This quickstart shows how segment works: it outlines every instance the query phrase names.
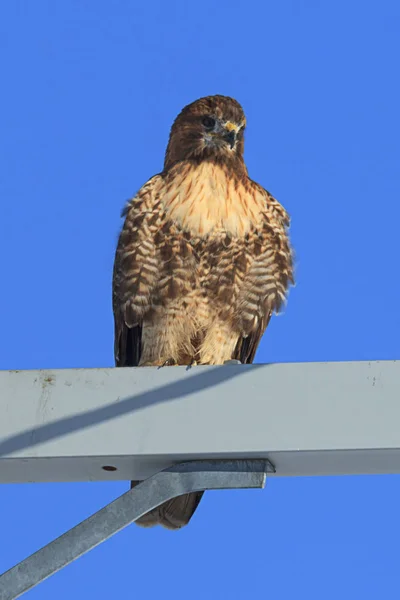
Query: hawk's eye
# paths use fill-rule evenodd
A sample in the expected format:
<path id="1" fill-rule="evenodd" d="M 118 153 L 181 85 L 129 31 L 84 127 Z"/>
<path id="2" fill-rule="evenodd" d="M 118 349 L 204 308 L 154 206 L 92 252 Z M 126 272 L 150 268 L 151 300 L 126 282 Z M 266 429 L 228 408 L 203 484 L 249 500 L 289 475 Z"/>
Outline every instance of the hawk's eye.
<path id="1" fill-rule="evenodd" d="M 215 119 L 209 116 L 204 116 L 202 119 L 202 124 L 203 124 L 205 128 L 210 130 L 213 129 L 216 123 Z"/>

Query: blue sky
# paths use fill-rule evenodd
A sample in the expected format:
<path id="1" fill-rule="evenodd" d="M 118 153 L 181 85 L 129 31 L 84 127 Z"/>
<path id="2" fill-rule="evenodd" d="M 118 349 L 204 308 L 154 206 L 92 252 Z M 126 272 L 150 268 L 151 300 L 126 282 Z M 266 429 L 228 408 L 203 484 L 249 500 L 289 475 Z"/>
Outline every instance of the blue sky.
<path id="1" fill-rule="evenodd" d="M 201 1 L 86 1 L 20 0 L 0 6 L 1 93 L 0 179 L 1 219 L 0 369 L 93 367 L 113 365 L 113 330 L 110 293 L 112 263 L 123 204 L 151 176 L 161 170 L 171 122 L 183 106 L 201 96 L 216 93 L 235 96 L 244 106 L 248 122 L 245 156 L 250 175 L 273 193 L 291 214 L 297 279 L 284 315 L 273 320 L 257 355 L 258 362 L 400 359 L 400 287 L 398 275 L 400 198 L 400 89 L 398 73 L 400 46 L 400 4 L 395 0 Z M 264 490 L 207 493 L 189 527 L 177 533 L 131 526 L 26 595 L 32 600 L 125 597 L 210 599 L 260 597 L 279 599 L 398 598 L 398 476 L 361 477 L 272 479 Z M 128 489 L 126 482 L 2 486 L 0 498 L 0 573 Z"/>

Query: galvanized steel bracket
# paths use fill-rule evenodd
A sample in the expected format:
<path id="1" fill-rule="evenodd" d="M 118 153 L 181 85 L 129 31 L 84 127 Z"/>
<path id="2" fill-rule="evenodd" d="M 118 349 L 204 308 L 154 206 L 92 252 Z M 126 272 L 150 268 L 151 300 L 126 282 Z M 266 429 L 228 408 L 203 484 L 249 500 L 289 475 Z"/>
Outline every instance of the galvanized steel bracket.
<path id="1" fill-rule="evenodd" d="M 275 468 L 268 459 L 255 459 L 253 460 L 226 460 L 194 461 L 177 464 L 153 475 L 94 514 L 0 576 L 0 600 L 13 600 L 72 562 L 145 514 L 150 510 L 173 498 L 189 492 L 217 489 L 263 488 L 266 480 L 266 473 L 275 473 Z"/>

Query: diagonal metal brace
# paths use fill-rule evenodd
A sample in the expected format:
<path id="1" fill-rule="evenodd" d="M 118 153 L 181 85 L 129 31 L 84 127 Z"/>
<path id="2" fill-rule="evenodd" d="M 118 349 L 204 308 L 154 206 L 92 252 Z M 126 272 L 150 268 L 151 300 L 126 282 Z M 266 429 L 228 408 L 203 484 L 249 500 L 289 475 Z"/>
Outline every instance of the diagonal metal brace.
<path id="1" fill-rule="evenodd" d="M 78 558 L 145 514 L 150 510 L 175 497 L 191 492 L 215 489 L 263 488 L 266 480 L 266 474 L 275 472 L 274 466 L 266 459 L 254 460 L 221 460 L 184 462 L 166 469 L 147 479 L 112 502 L 0 576 L 0 600 L 13 600 Z"/>

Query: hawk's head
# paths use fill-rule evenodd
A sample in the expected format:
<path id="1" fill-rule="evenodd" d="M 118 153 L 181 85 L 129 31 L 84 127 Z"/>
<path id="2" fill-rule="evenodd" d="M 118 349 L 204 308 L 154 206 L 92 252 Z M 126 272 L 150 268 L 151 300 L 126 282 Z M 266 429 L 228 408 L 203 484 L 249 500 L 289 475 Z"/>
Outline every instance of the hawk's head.
<path id="1" fill-rule="evenodd" d="M 242 159 L 244 144 L 243 136 L 246 122 L 242 107 L 235 99 L 220 95 L 215 95 L 202 98 L 186 106 L 178 116 L 172 126 L 165 159 L 165 169 L 178 161 L 192 159 L 217 159 L 225 161 L 233 159 Z"/>

